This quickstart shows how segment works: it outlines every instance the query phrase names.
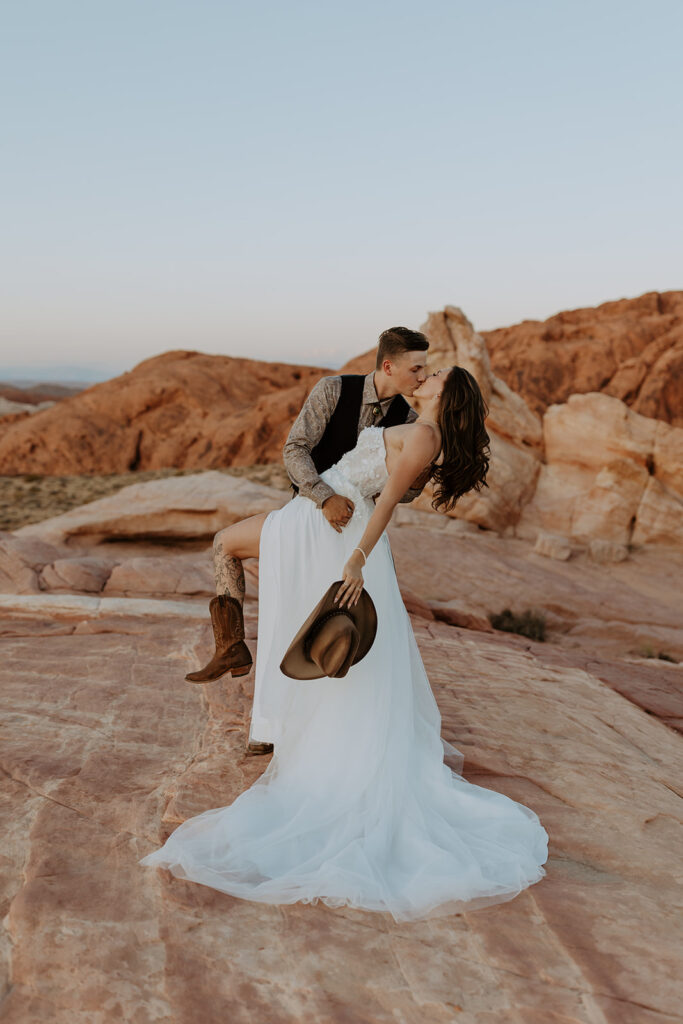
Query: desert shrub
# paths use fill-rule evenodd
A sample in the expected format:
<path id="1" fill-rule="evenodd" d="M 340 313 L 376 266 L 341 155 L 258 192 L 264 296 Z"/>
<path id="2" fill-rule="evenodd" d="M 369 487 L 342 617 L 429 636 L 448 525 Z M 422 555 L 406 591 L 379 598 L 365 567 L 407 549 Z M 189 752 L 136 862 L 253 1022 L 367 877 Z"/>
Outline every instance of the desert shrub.
<path id="1" fill-rule="evenodd" d="M 515 633 L 540 642 L 545 642 L 546 623 L 544 614 L 528 609 L 521 613 L 515 613 L 508 608 L 499 613 L 489 615 L 489 620 L 494 629 Z"/>
<path id="2" fill-rule="evenodd" d="M 677 664 L 677 660 L 672 656 L 666 652 L 662 651 L 656 653 L 651 645 L 648 644 L 642 647 L 638 653 L 641 657 L 650 658 L 654 658 Z"/>

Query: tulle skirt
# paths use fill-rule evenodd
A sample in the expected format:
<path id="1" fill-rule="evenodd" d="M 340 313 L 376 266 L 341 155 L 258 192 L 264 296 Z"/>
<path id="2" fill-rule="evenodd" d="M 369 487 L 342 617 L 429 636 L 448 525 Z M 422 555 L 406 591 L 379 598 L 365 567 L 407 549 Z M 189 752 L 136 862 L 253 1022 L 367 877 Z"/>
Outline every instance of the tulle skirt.
<path id="1" fill-rule="evenodd" d="M 383 534 L 363 568 L 366 589 L 377 606 L 378 630 L 370 652 L 341 679 L 293 680 L 281 673 L 279 663 L 297 631 L 333 581 L 341 578 L 343 566 L 362 534 L 374 504 L 330 477 L 330 482 L 356 502 L 355 514 L 340 534 L 335 531 L 312 501 L 299 495 L 265 519 L 260 542 L 258 646 L 251 739 L 273 741 L 276 749 L 263 775 L 228 806 L 210 809 L 182 823 L 161 847 L 139 861 L 143 865 L 167 867 L 175 875 L 242 898 L 275 904 L 305 902 L 389 912 L 398 921 L 464 911 L 509 899 L 544 876 L 548 837 L 534 811 L 501 794 L 466 782 L 460 774 L 460 752 L 440 738 L 440 717 L 396 579 L 388 537 Z"/>

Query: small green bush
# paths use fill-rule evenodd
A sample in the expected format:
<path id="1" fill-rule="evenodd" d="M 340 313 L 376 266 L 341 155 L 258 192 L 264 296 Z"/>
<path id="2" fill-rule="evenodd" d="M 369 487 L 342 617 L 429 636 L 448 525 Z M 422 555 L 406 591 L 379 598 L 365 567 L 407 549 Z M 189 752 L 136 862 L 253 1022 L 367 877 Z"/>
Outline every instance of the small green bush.
<path id="1" fill-rule="evenodd" d="M 546 622 L 544 614 L 527 609 L 520 614 L 514 613 L 508 608 L 499 613 L 489 615 L 489 620 L 494 629 L 515 633 L 540 642 L 545 642 Z"/>
<path id="2" fill-rule="evenodd" d="M 648 644 L 642 647 L 638 653 L 641 657 L 648 658 L 654 658 L 676 664 L 679 662 L 674 657 L 663 651 L 655 652 L 652 646 Z"/>

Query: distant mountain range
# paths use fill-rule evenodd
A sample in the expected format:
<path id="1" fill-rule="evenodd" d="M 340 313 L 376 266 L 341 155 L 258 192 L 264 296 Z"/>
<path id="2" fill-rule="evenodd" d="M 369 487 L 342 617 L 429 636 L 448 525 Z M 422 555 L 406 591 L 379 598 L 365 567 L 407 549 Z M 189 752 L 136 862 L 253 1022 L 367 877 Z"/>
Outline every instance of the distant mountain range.
<path id="1" fill-rule="evenodd" d="M 37 405 L 46 401 L 57 401 L 78 393 L 91 385 L 86 382 L 75 383 L 57 382 L 39 382 L 28 380 L 0 381 L 0 397 L 10 402 L 31 405 Z"/>

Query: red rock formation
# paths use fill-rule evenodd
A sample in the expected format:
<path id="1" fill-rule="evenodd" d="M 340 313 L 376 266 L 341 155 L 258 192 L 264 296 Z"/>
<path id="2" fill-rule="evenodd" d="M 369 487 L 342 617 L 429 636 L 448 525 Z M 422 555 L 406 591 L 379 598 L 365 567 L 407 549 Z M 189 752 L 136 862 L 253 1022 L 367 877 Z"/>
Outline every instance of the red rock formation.
<path id="1" fill-rule="evenodd" d="M 36 473 L 55 474 L 117 472 L 133 469 L 152 469 L 164 467 L 205 468 L 258 463 L 278 460 L 289 428 L 315 381 L 328 371 L 321 368 L 209 355 L 180 349 L 141 362 L 130 372 L 96 385 L 41 412 L 5 423 L 0 443 L 0 474 Z"/>
<path id="2" fill-rule="evenodd" d="M 648 292 L 636 298 L 606 302 L 596 307 L 564 311 L 542 322 L 529 320 L 493 331 L 481 332 L 487 343 L 493 371 L 527 400 L 530 406 L 542 414 L 549 404 L 565 402 L 570 394 L 600 391 L 620 399 L 641 414 L 683 427 L 683 291 Z"/>
<path id="3" fill-rule="evenodd" d="M 486 340 L 492 372 L 525 399 L 531 408 L 542 415 L 550 404 L 565 402 L 570 394 L 600 391 L 620 399 L 641 414 L 683 426 L 683 291 L 649 292 L 637 298 L 606 302 L 599 306 L 561 312 L 545 321 L 526 320 L 516 325 L 479 333 Z M 432 343 L 430 350 L 441 347 L 441 322 L 452 307 L 446 307 L 445 313 L 432 314 L 422 328 Z M 347 361 L 341 373 L 366 373 L 375 367 L 375 349 Z"/>

